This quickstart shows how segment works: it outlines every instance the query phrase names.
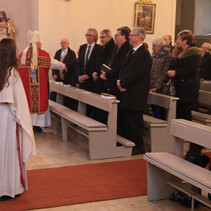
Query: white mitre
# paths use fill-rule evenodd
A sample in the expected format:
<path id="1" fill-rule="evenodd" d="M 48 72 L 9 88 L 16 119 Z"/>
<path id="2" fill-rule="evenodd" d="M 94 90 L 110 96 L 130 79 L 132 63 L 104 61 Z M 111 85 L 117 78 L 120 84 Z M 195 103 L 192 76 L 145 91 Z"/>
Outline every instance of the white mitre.
<path id="1" fill-rule="evenodd" d="M 34 30 L 35 31 L 28 30 L 27 34 L 27 38 L 29 45 L 27 47 L 23 52 L 21 59 L 21 63 L 24 64 L 26 63 L 26 55 L 28 50 L 31 45 L 32 47 L 32 64 L 37 65 L 38 61 L 38 56 L 36 42 L 40 42 L 40 33 L 38 31 Z"/>

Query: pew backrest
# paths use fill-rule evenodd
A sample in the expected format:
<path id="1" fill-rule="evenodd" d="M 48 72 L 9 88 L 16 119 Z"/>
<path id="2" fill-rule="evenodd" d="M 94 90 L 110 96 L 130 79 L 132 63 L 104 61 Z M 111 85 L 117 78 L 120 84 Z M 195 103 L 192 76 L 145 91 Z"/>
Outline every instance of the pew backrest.
<path id="1" fill-rule="evenodd" d="M 204 105 L 208 107 L 211 107 L 211 91 L 209 91 L 199 90 L 199 103 L 202 105 Z"/>
<path id="2" fill-rule="evenodd" d="M 54 91 L 63 96 L 63 95 L 74 99 L 79 101 L 79 102 L 93 106 L 108 112 L 111 112 L 112 106 L 113 103 L 117 103 L 120 101 L 116 100 L 109 100 L 99 97 L 99 95 L 85 90 L 70 86 L 67 86 L 63 84 L 56 84 L 55 82 L 51 81 L 49 83 L 51 92 Z M 61 102 L 60 102 L 61 104 L 63 103 Z M 58 97 L 60 97 L 59 95 Z M 79 106 L 80 108 L 80 105 Z"/>
<path id="3" fill-rule="evenodd" d="M 200 83 L 200 90 L 209 91 L 211 92 L 211 81 L 207 80 L 206 80 Z"/>

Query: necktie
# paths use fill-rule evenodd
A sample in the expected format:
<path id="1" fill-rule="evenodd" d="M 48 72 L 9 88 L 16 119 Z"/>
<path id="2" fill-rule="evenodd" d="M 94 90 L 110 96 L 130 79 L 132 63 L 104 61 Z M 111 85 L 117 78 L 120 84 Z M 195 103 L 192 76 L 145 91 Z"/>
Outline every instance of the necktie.
<path id="1" fill-rule="evenodd" d="M 89 55 L 91 46 L 89 44 L 88 49 L 86 54 L 85 63 L 85 69 L 86 67 L 89 59 Z"/>
<path id="2" fill-rule="evenodd" d="M 108 65 L 110 67 L 116 55 L 120 48 L 117 48 L 115 52 L 114 52 L 110 61 Z"/>
<path id="3" fill-rule="evenodd" d="M 133 48 L 129 53 L 128 57 L 131 57 L 135 52 L 135 50 Z"/>

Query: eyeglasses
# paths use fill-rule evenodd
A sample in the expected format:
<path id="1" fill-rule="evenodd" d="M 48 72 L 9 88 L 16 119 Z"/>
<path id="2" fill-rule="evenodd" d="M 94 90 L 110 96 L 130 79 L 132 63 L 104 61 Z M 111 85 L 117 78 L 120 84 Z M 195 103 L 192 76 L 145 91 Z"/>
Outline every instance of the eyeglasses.
<path id="1" fill-rule="evenodd" d="M 115 34 L 114 36 L 116 37 L 121 36 L 123 35 L 119 34 Z"/>
<path id="2" fill-rule="evenodd" d="M 100 39 L 105 39 L 107 37 L 105 36 L 100 36 Z"/>
<path id="3" fill-rule="evenodd" d="M 136 34 L 130 34 L 129 36 L 131 37 L 135 36 L 139 36 Z"/>
<path id="4" fill-rule="evenodd" d="M 89 34 L 85 34 L 85 36 L 92 37 L 94 35 Z"/>

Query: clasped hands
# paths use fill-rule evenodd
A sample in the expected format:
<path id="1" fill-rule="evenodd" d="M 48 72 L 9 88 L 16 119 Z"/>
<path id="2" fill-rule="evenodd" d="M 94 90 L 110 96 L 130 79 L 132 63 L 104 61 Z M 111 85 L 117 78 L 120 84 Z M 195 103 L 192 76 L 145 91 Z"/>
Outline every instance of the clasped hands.
<path id="1" fill-rule="evenodd" d="M 176 73 L 176 71 L 174 70 L 169 70 L 167 73 L 167 75 L 171 78 L 175 77 Z"/>
<path id="2" fill-rule="evenodd" d="M 83 83 L 84 81 L 85 80 L 89 78 L 90 77 L 86 74 L 85 74 L 83 75 L 82 75 L 78 77 L 78 81 L 79 83 Z"/>
<path id="3" fill-rule="evenodd" d="M 63 73 L 64 71 L 67 72 L 67 68 L 65 64 L 64 68 L 59 69 L 60 75 L 60 79 L 63 80 L 65 79 L 65 77 Z M 57 75 L 54 75 L 53 78 L 55 80 L 57 80 L 58 79 Z"/>
<path id="4" fill-rule="evenodd" d="M 126 90 L 126 88 L 122 88 L 120 82 L 120 80 L 117 80 L 117 87 L 119 88 L 120 92 L 125 92 Z"/>
<path id="5" fill-rule="evenodd" d="M 105 77 L 105 72 L 101 70 L 101 73 L 100 78 L 103 80 L 107 80 L 106 75 Z M 98 78 L 97 72 L 93 72 L 92 76 L 95 82 L 96 81 L 97 81 L 99 77 Z"/>

